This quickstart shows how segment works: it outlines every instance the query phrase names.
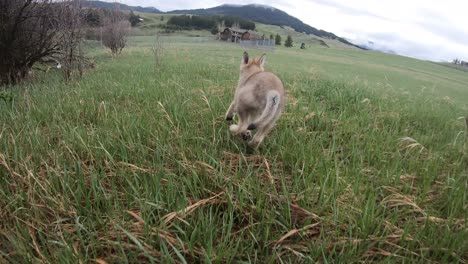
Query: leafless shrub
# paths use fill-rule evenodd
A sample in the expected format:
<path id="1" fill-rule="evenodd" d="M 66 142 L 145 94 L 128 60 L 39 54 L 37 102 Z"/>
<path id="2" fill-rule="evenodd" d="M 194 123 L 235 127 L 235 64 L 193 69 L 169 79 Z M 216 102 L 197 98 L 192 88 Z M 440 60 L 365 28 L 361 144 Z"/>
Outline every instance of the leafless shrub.
<path id="1" fill-rule="evenodd" d="M 81 78 L 83 74 L 84 67 L 90 65 L 89 60 L 84 55 L 82 44 L 84 37 L 84 19 L 80 0 L 75 0 L 65 3 L 61 9 L 62 14 L 61 15 L 68 18 L 61 21 L 58 28 L 63 36 L 60 42 L 60 47 L 59 45 L 60 52 L 57 60 L 60 62 L 62 72 L 66 81 L 69 81 L 74 71 L 78 71 Z"/>
<path id="2" fill-rule="evenodd" d="M 159 33 L 157 33 L 155 37 L 155 40 L 151 48 L 151 50 L 153 54 L 154 59 L 154 63 L 155 69 L 160 69 L 162 66 L 163 62 L 164 52 L 165 50 L 163 41 Z"/>
<path id="3" fill-rule="evenodd" d="M 56 26 L 53 19 L 59 17 L 54 9 L 50 8 L 50 1 L 2 0 L 0 3 L 0 82 L 3 84 L 15 84 L 26 76 L 34 63 L 46 56 L 54 54 L 58 49 L 57 43 L 53 40 L 58 37 L 57 31 L 49 30 Z"/>
<path id="4" fill-rule="evenodd" d="M 113 56 L 119 55 L 125 47 L 127 42 L 127 38 L 130 32 L 131 26 L 130 22 L 117 10 L 113 10 L 108 16 L 104 18 L 104 26 L 102 30 L 102 39 L 103 45 L 111 50 Z"/>
<path id="5" fill-rule="evenodd" d="M 0 3 L 0 85 L 14 85 L 27 76 L 35 63 L 47 60 L 60 60 L 65 53 L 69 63 L 71 58 L 82 56 L 82 52 L 77 51 L 81 38 L 80 10 L 81 10 L 80 0 L 66 0 L 62 1 L 42 0 L 2 0 Z M 71 71 L 67 71 L 67 76 L 71 75 Z"/>
<path id="6" fill-rule="evenodd" d="M 237 21 L 233 23 L 232 28 L 235 29 L 240 30 L 241 26 L 240 28 L 240 25 L 238 21 Z"/>
<path id="7" fill-rule="evenodd" d="M 223 19 L 222 21 L 217 23 L 217 26 L 218 32 L 223 32 L 226 26 L 225 27 L 225 22 Z"/>
<path id="8" fill-rule="evenodd" d="M 223 20 L 221 21 L 216 24 L 217 34 L 217 35 L 216 39 L 219 40 L 221 39 L 221 34 L 225 29 L 225 21 Z"/>

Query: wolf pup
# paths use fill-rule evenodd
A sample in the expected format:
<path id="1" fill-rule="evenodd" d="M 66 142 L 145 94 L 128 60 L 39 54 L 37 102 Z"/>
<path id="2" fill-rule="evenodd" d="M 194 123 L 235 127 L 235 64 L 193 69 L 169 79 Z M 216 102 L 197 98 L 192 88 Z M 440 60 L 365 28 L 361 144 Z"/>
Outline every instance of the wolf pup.
<path id="1" fill-rule="evenodd" d="M 267 54 L 263 54 L 260 58 L 250 59 L 248 53 L 244 52 L 240 68 L 240 75 L 234 98 L 226 114 L 225 118 L 228 122 L 233 119 L 234 114 L 238 115 L 239 123 L 230 125 L 230 131 L 245 140 L 250 140 L 248 145 L 253 148 L 257 148 L 269 131 L 273 128 L 275 123 L 279 118 L 284 107 L 285 97 L 284 87 L 280 79 L 274 74 L 270 72 L 265 72 L 263 68 Z M 252 139 L 251 130 L 257 130 Z"/>

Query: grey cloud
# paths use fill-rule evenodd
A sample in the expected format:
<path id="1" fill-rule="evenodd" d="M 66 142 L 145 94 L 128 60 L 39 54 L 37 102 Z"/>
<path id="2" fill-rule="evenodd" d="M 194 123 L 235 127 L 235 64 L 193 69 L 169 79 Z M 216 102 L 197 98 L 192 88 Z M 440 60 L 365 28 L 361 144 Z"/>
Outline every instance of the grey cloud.
<path id="1" fill-rule="evenodd" d="M 468 48 L 468 32 L 459 28 L 455 28 L 450 25 L 442 24 L 430 23 L 426 23 L 422 25 L 421 26 L 426 30 L 451 41 L 456 42 L 460 44 L 467 45 L 467 50 Z"/>
<path id="2" fill-rule="evenodd" d="M 415 21 L 416 26 L 417 25 L 426 31 L 433 33 L 433 34 L 444 38 L 454 42 L 468 46 L 468 32 L 464 26 L 455 24 L 449 19 L 445 17 L 440 15 L 432 10 L 422 9 L 420 12 L 421 18 Z"/>
<path id="3" fill-rule="evenodd" d="M 207 4 L 211 2 L 217 2 L 215 1 L 205 1 L 203 5 L 198 2 L 193 1 L 175 0 L 168 1 L 160 0 L 125 0 L 123 1 L 118 1 L 120 2 L 128 5 L 135 6 L 150 7 L 154 7 L 160 10 L 165 11 L 169 11 L 177 9 L 187 9 L 200 8 L 201 5 L 205 6 Z M 109 2 L 113 2 L 116 0 L 105 0 L 105 1 Z"/>
<path id="4" fill-rule="evenodd" d="M 241 5 L 250 4 L 256 4 L 273 5 L 277 7 L 295 7 L 289 1 L 283 0 L 277 0 L 273 2 L 264 0 L 247 0 L 225 1 L 220 0 L 198 1 L 174 0 L 169 1 L 161 0 L 126 0 L 122 2 L 129 5 L 142 6 L 148 6 L 155 7 L 163 11 L 170 11 L 179 9 L 189 9 L 208 8 L 213 7 L 224 4 L 233 4 L 233 3 Z M 115 1 L 113 0 L 105 0 L 108 1 Z"/>
<path id="5" fill-rule="evenodd" d="M 354 16 L 366 16 L 389 21 L 393 21 L 390 17 L 386 17 L 378 15 L 374 13 L 361 9 L 350 6 L 352 5 L 347 5 L 342 3 L 328 0 L 310 0 L 310 2 L 311 2 L 325 6 L 333 7 L 334 8 L 338 9 L 341 13 Z M 350 3 L 349 0 L 348 3 Z"/>
<path id="6" fill-rule="evenodd" d="M 460 53 L 460 51 L 447 47 L 436 44 L 425 42 L 416 38 L 412 39 L 404 39 L 394 33 L 388 32 L 379 32 L 377 33 L 370 33 L 365 35 L 364 39 L 369 39 L 374 41 L 374 48 L 381 50 L 391 50 L 401 55 L 412 57 L 425 60 L 446 61 L 450 61 L 454 58 L 468 58 L 468 51 Z"/>

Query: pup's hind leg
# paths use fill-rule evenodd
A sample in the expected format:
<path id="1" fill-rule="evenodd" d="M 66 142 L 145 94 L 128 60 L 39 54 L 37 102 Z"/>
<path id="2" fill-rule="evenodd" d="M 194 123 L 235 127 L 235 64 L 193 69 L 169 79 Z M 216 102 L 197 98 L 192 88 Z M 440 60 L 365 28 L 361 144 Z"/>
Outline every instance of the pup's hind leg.
<path id="1" fill-rule="evenodd" d="M 259 146 L 264 139 L 266 135 L 263 128 L 258 128 L 257 132 L 256 132 L 251 141 L 248 142 L 248 146 L 255 149 L 256 148 Z"/>
<path id="2" fill-rule="evenodd" d="M 271 131 L 274 126 L 274 123 L 271 123 L 261 127 L 256 128 L 258 129 L 251 141 L 248 143 L 249 147 L 254 148 L 258 148 L 258 147 L 262 142 L 267 134 Z"/>

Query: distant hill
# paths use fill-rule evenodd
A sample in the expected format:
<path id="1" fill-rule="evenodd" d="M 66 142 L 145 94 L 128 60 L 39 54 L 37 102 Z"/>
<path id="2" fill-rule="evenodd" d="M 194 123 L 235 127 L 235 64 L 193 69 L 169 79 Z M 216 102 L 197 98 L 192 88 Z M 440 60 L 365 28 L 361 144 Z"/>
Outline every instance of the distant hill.
<path id="1" fill-rule="evenodd" d="M 304 23 L 300 20 L 280 10 L 269 6 L 253 4 L 247 5 L 232 5 L 227 4 L 206 9 L 180 10 L 175 10 L 166 13 L 175 14 L 211 15 L 230 15 L 237 16 L 257 22 L 265 24 L 268 24 L 280 26 L 287 26 L 292 28 L 296 31 L 314 35 L 325 38 L 336 39 L 341 42 L 361 49 L 363 48 L 350 42 L 343 38 L 337 36 L 333 33 L 317 29 Z"/>
<path id="2" fill-rule="evenodd" d="M 114 3 L 98 1 L 84 1 L 83 4 L 85 7 L 102 8 L 107 9 L 111 9 L 115 7 L 117 4 L 117 8 L 121 10 L 135 11 L 139 12 L 148 13 L 164 13 L 156 8 L 152 7 L 131 6 L 115 2 Z"/>
<path id="3" fill-rule="evenodd" d="M 219 6 L 205 9 L 177 10 L 166 12 L 166 14 L 181 14 L 204 15 L 223 15 L 236 16 L 253 21 L 265 24 L 290 27 L 298 32 L 309 34 L 324 38 L 335 39 L 342 43 L 356 47 L 360 49 L 364 49 L 366 48 L 354 44 L 343 38 L 337 36 L 333 33 L 317 29 L 304 23 L 300 20 L 292 16 L 281 10 L 269 6 L 256 4 L 242 5 L 236 5 L 227 4 Z M 136 7 L 118 3 L 113 3 L 98 1 L 86 1 L 84 5 L 97 8 L 113 8 L 116 4 L 120 10 L 131 10 L 146 13 L 165 13 L 153 7 Z"/>

